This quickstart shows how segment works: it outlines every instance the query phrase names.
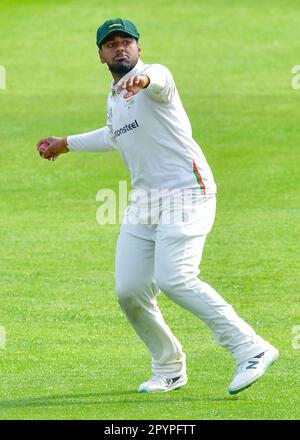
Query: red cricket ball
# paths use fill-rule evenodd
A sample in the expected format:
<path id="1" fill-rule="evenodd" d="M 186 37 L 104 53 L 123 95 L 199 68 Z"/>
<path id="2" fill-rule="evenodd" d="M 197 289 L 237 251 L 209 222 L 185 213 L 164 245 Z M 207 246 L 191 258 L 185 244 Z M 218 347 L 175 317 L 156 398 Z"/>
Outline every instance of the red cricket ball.
<path id="1" fill-rule="evenodd" d="M 47 142 L 43 142 L 39 147 L 39 153 L 41 157 L 42 155 L 49 145 L 49 143 Z"/>

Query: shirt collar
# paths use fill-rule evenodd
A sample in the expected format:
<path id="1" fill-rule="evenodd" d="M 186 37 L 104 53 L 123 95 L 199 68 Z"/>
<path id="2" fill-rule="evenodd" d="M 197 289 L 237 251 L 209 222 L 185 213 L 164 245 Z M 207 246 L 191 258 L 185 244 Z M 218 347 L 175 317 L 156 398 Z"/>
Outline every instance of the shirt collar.
<path id="1" fill-rule="evenodd" d="M 112 81 L 111 88 L 113 93 L 116 93 L 118 88 L 125 80 L 141 71 L 143 66 L 144 66 L 144 63 L 139 59 L 137 63 L 132 70 L 131 70 L 118 81 L 119 82 Z"/>

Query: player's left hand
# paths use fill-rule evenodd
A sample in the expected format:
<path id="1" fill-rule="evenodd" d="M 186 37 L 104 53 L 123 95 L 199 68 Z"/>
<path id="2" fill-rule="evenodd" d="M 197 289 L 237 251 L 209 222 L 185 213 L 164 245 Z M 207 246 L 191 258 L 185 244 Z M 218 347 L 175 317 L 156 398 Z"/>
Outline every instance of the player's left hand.
<path id="1" fill-rule="evenodd" d="M 146 75 L 138 75 L 129 78 L 121 84 L 118 90 L 119 94 L 122 90 L 127 90 L 127 92 L 124 96 L 124 99 L 128 99 L 139 92 L 142 89 L 148 87 L 150 80 L 148 76 Z"/>

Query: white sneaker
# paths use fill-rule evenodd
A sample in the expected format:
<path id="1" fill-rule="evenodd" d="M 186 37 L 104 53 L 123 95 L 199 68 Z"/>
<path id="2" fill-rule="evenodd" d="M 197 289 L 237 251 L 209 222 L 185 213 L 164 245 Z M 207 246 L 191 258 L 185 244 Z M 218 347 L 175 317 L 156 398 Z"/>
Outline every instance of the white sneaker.
<path id="1" fill-rule="evenodd" d="M 168 378 L 163 376 L 155 375 L 150 379 L 139 386 L 138 392 L 140 393 L 163 392 L 165 392 L 181 388 L 183 386 L 187 383 L 187 377 L 186 375 L 173 378 Z"/>
<path id="2" fill-rule="evenodd" d="M 240 364 L 238 368 L 235 376 L 232 382 L 229 387 L 229 394 L 236 394 L 251 386 L 255 382 L 259 379 L 276 360 L 278 358 L 279 354 L 278 350 L 274 347 L 270 346 L 267 350 L 252 358 Z"/>

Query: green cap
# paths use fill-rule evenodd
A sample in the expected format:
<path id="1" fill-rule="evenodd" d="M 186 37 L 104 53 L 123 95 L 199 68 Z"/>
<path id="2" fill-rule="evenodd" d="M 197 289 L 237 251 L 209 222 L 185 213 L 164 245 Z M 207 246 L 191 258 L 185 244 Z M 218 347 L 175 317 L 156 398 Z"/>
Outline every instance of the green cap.
<path id="1" fill-rule="evenodd" d="M 106 37 L 112 33 L 117 32 L 123 32 L 134 38 L 138 40 L 140 35 L 135 25 L 131 21 L 119 18 L 111 19 L 106 21 L 98 28 L 97 32 L 97 36 L 96 43 L 99 48 Z"/>

